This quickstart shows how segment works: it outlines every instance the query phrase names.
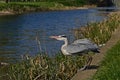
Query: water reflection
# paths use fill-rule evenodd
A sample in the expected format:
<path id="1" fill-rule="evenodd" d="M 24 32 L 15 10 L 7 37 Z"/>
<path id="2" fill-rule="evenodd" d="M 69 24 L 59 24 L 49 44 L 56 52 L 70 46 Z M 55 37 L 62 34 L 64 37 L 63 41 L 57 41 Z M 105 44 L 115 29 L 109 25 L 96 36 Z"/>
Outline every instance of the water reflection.
<path id="1" fill-rule="evenodd" d="M 18 43 L 16 37 L 17 39 L 18 33 L 18 29 L 20 28 L 17 28 L 15 24 L 19 24 L 19 22 L 17 20 L 18 16 L 1 16 L 0 19 L 0 60 L 4 61 L 8 60 L 8 62 L 11 58 L 12 56 L 12 58 L 16 56 L 15 54 L 16 52 Z"/>
<path id="2" fill-rule="evenodd" d="M 84 10 L 77 10 L 59 11 L 43 12 L 31 13 L 18 15 L 6 16 L 0 16 L 0 58 L 5 58 L 3 59 L 10 58 L 10 59 L 13 58 L 19 59 L 21 55 L 25 54 L 25 53 L 29 54 L 33 56 L 37 54 L 39 51 L 40 50 L 49 54 L 52 54 L 58 52 L 62 43 L 48 38 L 50 37 L 48 36 L 55 35 L 64 34 L 68 36 L 71 42 L 73 39 L 73 35 L 71 31 L 71 29 L 79 27 L 87 24 L 91 22 L 98 22 L 102 20 L 107 17 L 104 15 L 100 16 L 101 12 L 99 10 L 95 9 L 86 9 Z M 39 46 L 37 40 L 41 41 Z"/>

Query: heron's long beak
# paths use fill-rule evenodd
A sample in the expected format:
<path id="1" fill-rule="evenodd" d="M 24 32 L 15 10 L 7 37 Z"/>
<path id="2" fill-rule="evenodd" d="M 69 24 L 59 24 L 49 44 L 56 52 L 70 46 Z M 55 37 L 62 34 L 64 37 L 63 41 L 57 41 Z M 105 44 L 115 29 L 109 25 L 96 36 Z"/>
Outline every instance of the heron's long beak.
<path id="1" fill-rule="evenodd" d="M 57 36 L 50 36 L 50 38 L 57 39 L 59 37 Z"/>

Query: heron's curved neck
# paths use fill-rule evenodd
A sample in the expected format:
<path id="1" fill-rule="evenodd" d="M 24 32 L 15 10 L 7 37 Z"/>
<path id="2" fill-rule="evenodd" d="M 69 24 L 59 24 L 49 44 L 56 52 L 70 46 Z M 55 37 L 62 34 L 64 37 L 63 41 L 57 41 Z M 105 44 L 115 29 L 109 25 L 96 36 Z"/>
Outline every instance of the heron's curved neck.
<path id="1" fill-rule="evenodd" d="M 68 40 L 66 39 L 68 38 L 64 39 L 64 45 L 62 46 L 67 46 L 68 44 Z"/>
<path id="2" fill-rule="evenodd" d="M 61 48 L 62 53 L 65 55 L 69 55 L 69 54 L 66 50 L 65 48 L 68 46 L 68 40 L 66 39 L 64 39 L 64 43 Z"/>

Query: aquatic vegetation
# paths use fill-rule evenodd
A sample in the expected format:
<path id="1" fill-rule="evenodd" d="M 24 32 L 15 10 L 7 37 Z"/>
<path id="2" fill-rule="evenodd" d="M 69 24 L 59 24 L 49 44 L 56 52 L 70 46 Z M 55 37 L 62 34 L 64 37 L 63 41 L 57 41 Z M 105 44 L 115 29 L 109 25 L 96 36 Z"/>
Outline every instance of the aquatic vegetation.
<path id="1" fill-rule="evenodd" d="M 103 21 L 99 23 L 91 23 L 84 27 L 81 27 L 77 29 L 73 29 L 75 30 L 73 31 L 75 36 L 77 39 L 81 38 L 81 36 L 82 34 L 82 37 L 89 38 L 95 42 L 95 43 L 99 44 L 103 44 L 107 42 L 110 38 L 112 34 L 117 28 L 118 26 L 119 28 L 120 22 L 120 15 L 119 17 L 120 13 L 119 12 L 117 13 L 113 13 L 108 16 L 108 19 Z"/>

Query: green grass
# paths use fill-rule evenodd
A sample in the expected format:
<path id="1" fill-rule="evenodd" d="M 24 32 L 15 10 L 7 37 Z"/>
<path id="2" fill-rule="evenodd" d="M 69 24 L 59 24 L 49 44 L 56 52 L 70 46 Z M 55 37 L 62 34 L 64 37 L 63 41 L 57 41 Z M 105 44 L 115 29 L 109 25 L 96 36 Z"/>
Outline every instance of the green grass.
<path id="1" fill-rule="evenodd" d="M 9 2 L 8 4 L 4 3 L 0 3 L 0 11 L 4 11 L 2 10 L 6 11 L 10 11 L 18 13 L 26 12 L 31 11 L 43 11 L 54 10 L 58 10 L 56 9 L 60 10 L 59 9 L 64 7 L 62 4 L 54 2 Z"/>
<path id="2" fill-rule="evenodd" d="M 103 61 L 102 62 L 100 69 L 99 69 L 93 78 L 93 79 L 90 80 L 120 80 L 120 40 L 118 43 L 109 50 L 108 50 L 106 55 Z"/>
<path id="3" fill-rule="evenodd" d="M 68 9 L 68 7 L 72 8 L 70 7 L 76 7 L 81 6 L 88 5 L 89 1 L 89 0 L 88 1 L 82 0 L 71 0 L 73 1 L 67 0 L 56 0 L 58 1 L 54 0 L 41 0 L 37 2 L 31 2 L 33 1 L 29 2 L 31 1 L 25 2 L 21 2 L 18 0 L 18 2 L 14 2 L 14 0 L 13 1 L 12 3 L 12 1 L 8 3 L 1 3 L 0 1 L 0 11 L 4 10 L 5 11 L 9 11 L 17 13 L 21 13 L 31 11 L 42 11 L 55 10 L 59 10 Z"/>

